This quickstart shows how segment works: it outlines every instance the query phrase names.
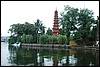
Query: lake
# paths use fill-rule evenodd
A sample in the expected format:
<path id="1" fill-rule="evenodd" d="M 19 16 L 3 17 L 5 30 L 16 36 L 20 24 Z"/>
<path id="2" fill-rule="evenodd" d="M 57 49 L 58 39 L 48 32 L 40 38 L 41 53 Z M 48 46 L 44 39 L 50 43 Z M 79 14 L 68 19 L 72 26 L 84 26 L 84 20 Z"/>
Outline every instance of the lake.
<path id="1" fill-rule="evenodd" d="M 99 50 L 98 52 L 96 51 L 80 50 L 73 50 L 71 49 L 67 50 L 68 49 L 64 50 L 46 49 L 30 49 L 19 47 L 15 47 L 9 46 L 7 42 L 1 42 L 1 66 L 99 66 Z"/>

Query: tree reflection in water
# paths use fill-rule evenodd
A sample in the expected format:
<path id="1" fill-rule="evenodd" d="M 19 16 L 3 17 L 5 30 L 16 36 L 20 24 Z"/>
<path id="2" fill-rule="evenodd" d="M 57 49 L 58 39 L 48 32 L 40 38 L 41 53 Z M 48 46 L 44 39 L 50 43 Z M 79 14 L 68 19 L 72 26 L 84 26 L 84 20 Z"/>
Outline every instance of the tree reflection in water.
<path id="1" fill-rule="evenodd" d="M 17 48 L 9 46 L 9 52 L 10 56 L 8 57 L 9 63 L 13 66 L 89 66 L 90 62 L 95 66 L 99 66 L 99 61 L 98 57 L 99 59 L 99 54 L 98 52 L 84 51 L 80 50 L 82 51 L 75 50 L 69 49 L 71 50 L 63 50 L 47 49 L 35 49 L 21 48 L 22 47 Z"/>

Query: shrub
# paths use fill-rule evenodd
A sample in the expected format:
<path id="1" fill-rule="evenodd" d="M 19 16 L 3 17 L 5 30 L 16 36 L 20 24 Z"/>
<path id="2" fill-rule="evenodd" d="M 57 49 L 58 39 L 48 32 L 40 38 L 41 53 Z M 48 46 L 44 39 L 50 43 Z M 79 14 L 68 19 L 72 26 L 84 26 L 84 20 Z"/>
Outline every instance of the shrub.
<path id="1" fill-rule="evenodd" d="M 57 43 L 61 44 L 65 44 L 67 41 L 66 37 L 62 35 L 54 36 L 49 35 L 45 34 L 43 35 L 41 35 L 39 39 L 40 43 L 43 44 L 59 44 Z"/>
<path id="2" fill-rule="evenodd" d="M 44 44 L 49 43 L 49 35 L 45 34 L 41 35 L 39 39 L 40 43 Z"/>
<path id="3" fill-rule="evenodd" d="M 58 38 L 58 42 L 61 44 L 65 44 L 66 42 L 66 37 L 62 35 L 59 35 Z"/>
<path id="4" fill-rule="evenodd" d="M 26 35 L 24 33 L 21 38 L 21 42 L 25 43 L 26 41 Z"/>
<path id="5" fill-rule="evenodd" d="M 27 35 L 23 34 L 21 38 L 21 41 L 24 43 L 32 43 L 33 39 L 33 36 L 31 35 Z"/>
<path id="6" fill-rule="evenodd" d="M 53 38 L 50 34 L 49 36 L 49 44 L 52 44 L 53 42 Z"/>
<path id="7" fill-rule="evenodd" d="M 58 43 L 58 37 L 56 36 L 52 36 L 52 42 L 55 43 L 53 44 Z"/>

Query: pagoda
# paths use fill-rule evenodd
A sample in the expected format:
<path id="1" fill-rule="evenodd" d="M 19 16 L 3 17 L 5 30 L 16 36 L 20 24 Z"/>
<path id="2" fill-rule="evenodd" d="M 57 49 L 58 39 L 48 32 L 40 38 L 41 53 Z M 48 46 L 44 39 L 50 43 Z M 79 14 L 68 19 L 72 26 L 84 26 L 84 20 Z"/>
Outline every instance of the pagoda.
<path id="1" fill-rule="evenodd" d="M 55 35 L 59 35 L 59 31 L 58 18 L 58 13 L 57 8 L 54 13 L 54 17 L 53 30 L 52 35 L 57 36 Z"/>

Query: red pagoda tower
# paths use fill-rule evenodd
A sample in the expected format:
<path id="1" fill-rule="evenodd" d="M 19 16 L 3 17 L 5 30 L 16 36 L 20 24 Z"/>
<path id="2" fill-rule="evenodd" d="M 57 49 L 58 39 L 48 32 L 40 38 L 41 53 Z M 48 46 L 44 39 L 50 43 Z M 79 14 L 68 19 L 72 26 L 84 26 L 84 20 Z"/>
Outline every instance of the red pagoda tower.
<path id="1" fill-rule="evenodd" d="M 53 30 L 52 35 L 57 36 L 55 35 L 59 35 L 59 31 L 58 18 L 58 12 L 56 8 L 54 15 L 54 24 L 53 22 L 54 26 L 53 24 Z"/>

